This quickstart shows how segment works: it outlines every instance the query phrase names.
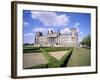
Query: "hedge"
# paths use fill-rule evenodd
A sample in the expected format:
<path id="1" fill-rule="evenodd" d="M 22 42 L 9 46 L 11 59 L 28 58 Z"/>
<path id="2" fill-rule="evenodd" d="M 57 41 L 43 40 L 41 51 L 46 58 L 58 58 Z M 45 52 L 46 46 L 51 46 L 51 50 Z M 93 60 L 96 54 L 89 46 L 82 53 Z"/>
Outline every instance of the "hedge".
<path id="1" fill-rule="evenodd" d="M 72 49 L 72 47 L 68 48 L 69 47 L 49 47 L 45 48 L 41 48 L 48 52 L 56 51 L 60 51 Z"/>
<path id="2" fill-rule="evenodd" d="M 38 65 L 26 68 L 23 69 L 32 69 L 43 68 L 48 68 L 48 64 L 38 64 Z"/>
<path id="3" fill-rule="evenodd" d="M 40 48 L 29 48 L 31 49 L 27 48 L 29 49 L 23 49 L 23 53 L 30 53 L 41 52 Z"/>
<path id="4" fill-rule="evenodd" d="M 46 52 L 58 51 L 69 50 L 73 48 L 74 47 L 24 47 L 23 52 L 24 53 L 32 53 L 41 52 L 40 48 L 44 49 Z"/>
<path id="5" fill-rule="evenodd" d="M 72 55 L 73 48 L 70 49 L 69 47 L 70 50 L 59 60 L 58 60 L 54 57 L 49 54 L 48 53 L 45 49 L 46 48 L 41 48 L 39 49 L 41 52 L 45 57 L 48 62 L 47 64 L 41 64 L 27 68 L 25 69 L 30 69 L 43 68 L 53 68 L 62 67 L 66 67 L 67 64 L 71 55 Z"/>
<path id="6" fill-rule="evenodd" d="M 42 54 L 44 55 L 48 62 L 48 67 L 50 68 L 61 67 L 59 65 L 59 61 L 55 58 L 49 54 L 48 55 L 48 51 L 47 53 L 44 49 L 41 48 Z"/>
<path id="7" fill-rule="evenodd" d="M 60 67 L 66 67 L 67 63 L 68 63 L 69 59 L 72 54 L 73 49 L 70 49 L 69 52 L 68 52 L 60 59 L 59 64 L 60 62 Z"/>

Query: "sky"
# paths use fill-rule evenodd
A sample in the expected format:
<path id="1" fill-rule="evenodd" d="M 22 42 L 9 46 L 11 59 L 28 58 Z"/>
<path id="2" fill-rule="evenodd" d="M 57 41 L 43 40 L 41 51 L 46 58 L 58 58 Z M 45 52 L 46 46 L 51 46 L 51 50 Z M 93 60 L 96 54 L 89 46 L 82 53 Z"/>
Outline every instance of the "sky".
<path id="1" fill-rule="evenodd" d="M 30 44 L 34 43 L 34 39 L 35 33 L 39 31 L 43 33 L 45 36 L 47 33 L 47 31 L 54 30 L 52 31 L 57 32 L 59 30 L 61 34 L 65 34 L 70 33 L 70 29 L 74 27 L 75 29 L 76 27 L 79 37 L 79 42 L 86 36 L 89 34 L 90 34 L 91 22 L 91 14 L 87 13 L 70 12 L 58 12 L 42 11 L 27 10 L 23 10 L 23 43 L 32 43 Z"/>

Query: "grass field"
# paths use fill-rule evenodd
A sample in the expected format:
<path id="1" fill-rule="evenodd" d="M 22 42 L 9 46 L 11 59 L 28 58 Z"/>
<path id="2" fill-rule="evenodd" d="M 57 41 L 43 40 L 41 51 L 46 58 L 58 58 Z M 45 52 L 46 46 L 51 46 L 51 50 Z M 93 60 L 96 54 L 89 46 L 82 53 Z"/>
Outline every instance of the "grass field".
<path id="1" fill-rule="evenodd" d="M 73 48 L 61 47 L 25 47 L 24 50 L 26 53 L 24 53 L 23 58 L 24 56 L 23 61 L 24 61 L 23 64 L 24 62 L 23 66 L 25 66 L 23 68 L 27 69 L 42 68 L 51 68 L 62 67 L 62 66 L 63 64 L 66 68 L 66 65 L 64 65 L 65 63 L 66 64 L 68 60 L 70 58 L 66 56 L 69 56 L 70 52 L 70 50 Z"/>
<path id="2" fill-rule="evenodd" d="M 91 64 L 91 58 L 90 49 L 82 48 L 74 48 L 73 52 L 69 60 L 67 65 L 68 67 L 81 66 L 90 66 Z"/>
<path id="3" fill-rule="evenodd" d="M 25 46 L 27 47 L 23 47 L 23 52 L 24 54 L 29 53 L 34 53 L 41 52 L 40 48 L 43 49 L 48 52 L 61 51 L 63 51 L 68 50 L 74 48 L 72 47 L 39 47 L 27 46 L 29 47 Z"/>
<path id="4" fill-rule="evenodd" d="M 90 66 L 91 64 L 91 58 L 90 49 L 82 48 L 77 48 L 79 47 L 74 48 L 70 47 L 41 47 L 27 46 L 28 47 L 24 47 L 23 51 L 24 53 L 24 64 L 25 68 L 31 69 L 38 68 L 49 68 L 64 67 L 73 67 L 77 66 L 75 67 L 84 66 Z"/>
<path id="5" fill-rule="evenodd" d="M 29 54 L 24 54 L 23 57 L 23 68 L 29 68 L 33 66 L 36 66 L 40 64 L 47 64 L 47 61 L 44 56 L 40 53 L 33 53 Z"/>

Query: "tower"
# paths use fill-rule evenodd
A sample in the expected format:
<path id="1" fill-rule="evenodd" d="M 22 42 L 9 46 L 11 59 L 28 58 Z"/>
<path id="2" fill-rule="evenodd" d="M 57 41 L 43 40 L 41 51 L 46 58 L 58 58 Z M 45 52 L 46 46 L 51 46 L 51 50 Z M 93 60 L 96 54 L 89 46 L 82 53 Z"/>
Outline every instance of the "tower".
<path id="1" fill-rule="evenodd" d="M 58 28 L 58 35 L 60 35 L 61 34 Z"/>
<path id="2" fill-rule="evenodd" d="M 44 35 L 41 33 L 43 32 L 36 32 L 35 39 L 35 44 L 38 45 L 39 43 L 39 37 Z"/>
<path id="3" fill-rule="evenodd" d="M 70 29 L 71 31 L 71 38 L 72 46 L 74 47 L 78 46 L 78 33 L 76 28 L 72 28 Z"/>

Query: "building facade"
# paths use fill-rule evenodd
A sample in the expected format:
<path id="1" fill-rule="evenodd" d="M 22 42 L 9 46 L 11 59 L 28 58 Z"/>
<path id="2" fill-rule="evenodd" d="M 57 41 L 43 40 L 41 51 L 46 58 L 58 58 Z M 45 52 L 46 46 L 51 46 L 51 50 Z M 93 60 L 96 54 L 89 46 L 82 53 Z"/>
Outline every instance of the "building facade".
<path id="1" fill-rule="evenodd" d="M 59 32 L 53 32 L 52 30 L 47 32 L 47 35 L 43 35 L 43 33 L 41 32 L 36 32 L 35 39 L 35 45 L 44 46 L 53 46 L 58 47 L 56 46 L 61 47 L 74 47 L 78 46 L 78 33 L 76 28 L 71 28 L 70 31 L 70 33 L 66 34 L 62 34 L 58 31 Z"/>

